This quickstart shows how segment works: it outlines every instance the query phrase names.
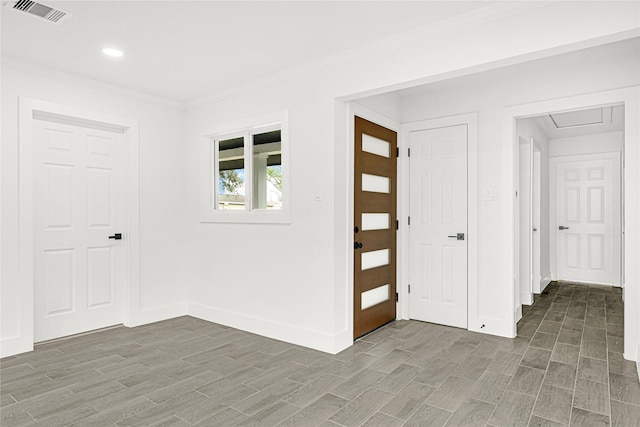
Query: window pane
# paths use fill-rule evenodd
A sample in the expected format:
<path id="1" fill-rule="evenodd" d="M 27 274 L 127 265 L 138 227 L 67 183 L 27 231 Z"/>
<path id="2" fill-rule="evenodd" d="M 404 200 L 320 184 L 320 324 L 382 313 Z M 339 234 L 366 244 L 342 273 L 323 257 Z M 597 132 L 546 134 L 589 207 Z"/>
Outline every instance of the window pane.
<path id="1" fill-rule="evenodd" d="M 282 209 L 282 167 L 281 144 L 281 130 L 276 130 L 253 135 L 253 209 Z"/>
<path id="2" fill-rule="evenodd" d="M 244 154 L 244 137 L 235 138 L 219 141 L 218 164 L 219 169 L 217 186 L 218 192 L 218 209 L 225 210 L 230 209 L 241 210 L 245 210 L 245 177 Z"/>

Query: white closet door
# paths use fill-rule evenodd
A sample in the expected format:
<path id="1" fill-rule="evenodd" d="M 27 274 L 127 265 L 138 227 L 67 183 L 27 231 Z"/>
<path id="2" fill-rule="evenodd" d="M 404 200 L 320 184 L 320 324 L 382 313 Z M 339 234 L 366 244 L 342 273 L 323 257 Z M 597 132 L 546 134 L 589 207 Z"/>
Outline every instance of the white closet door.
<path id="1" fill-rule="evenodd" d="M 108 238 L 123 231 L 123 134 L 91 129 L 65 124 L 35 120 L 35 142 L 34 243 L 35 341 L 38 342 L 122 323 L 123 256 L 122 241 Z"/>

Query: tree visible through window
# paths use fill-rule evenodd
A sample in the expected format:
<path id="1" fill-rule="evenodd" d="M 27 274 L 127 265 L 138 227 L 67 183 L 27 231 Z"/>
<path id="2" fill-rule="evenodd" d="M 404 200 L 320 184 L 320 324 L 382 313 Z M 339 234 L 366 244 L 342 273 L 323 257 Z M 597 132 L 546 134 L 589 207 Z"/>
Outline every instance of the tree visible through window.
<path id="1" fill-rule="evenodd" d="M 270 125 L 267 129 L 257 128 L 254 133 L 251 129 L 242 134 L 217 141 L 217 173 L 215 190 L 216 206 L 218 210 L 265 210 L 282 209 L 283 177 L 282 170 L 282 153 L 281 130 Z M 249 169 L 245 166 L 250 162 Z M 250 206 L 246 203 L 250 199 Z"/>

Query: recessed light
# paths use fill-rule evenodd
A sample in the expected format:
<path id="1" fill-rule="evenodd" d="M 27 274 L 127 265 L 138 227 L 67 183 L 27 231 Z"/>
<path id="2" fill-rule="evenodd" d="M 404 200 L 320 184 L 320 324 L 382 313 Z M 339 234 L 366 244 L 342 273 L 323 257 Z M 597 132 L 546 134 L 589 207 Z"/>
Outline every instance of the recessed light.
<path id="1" fill-rule="evenodd" d="M 123 52 L 117 49 L 113 48 L 104 48 L 103 50 L 102 48 L 102 53 L 108 56 L 115 57 L 121 57 L 123 56 Z"/>

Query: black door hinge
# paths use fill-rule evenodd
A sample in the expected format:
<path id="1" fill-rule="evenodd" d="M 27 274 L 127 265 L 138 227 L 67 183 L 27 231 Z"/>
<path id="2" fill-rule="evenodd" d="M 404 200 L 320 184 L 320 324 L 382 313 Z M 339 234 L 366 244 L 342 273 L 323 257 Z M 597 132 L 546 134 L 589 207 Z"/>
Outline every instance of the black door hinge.
<path id="1" fill-rule="evenodd" d="M 410 293 L 411 292 L 410 287 L 410 283 L 408 286 L 408 293 Z"/>
<path id="2" fill-rule="evenodd" d="M 399 157 L 399 153 L 400 153 L 399 147 L 397 147 L 396 153 L 396 157 Z"/>
<path id="3" fill-rule="evenodd" d="M 408 225 L 410 225 L 410 215 L 408 218 Z"/>
<path id="4" fill-rule="evenodd" d="M 396 220 L 396 230 L 399 230 L 399 220 Z"/>
<path id="5" fill-rule="evenodd" d="M 399 300 L 399 295 L 397 291 L 396 293 L 396 302 L 400 301 Z"/>
<path id="6" fill-rule="evenodd" d="M 408 157 L 410 157 L 410 148 L 408 148 Z"/>

